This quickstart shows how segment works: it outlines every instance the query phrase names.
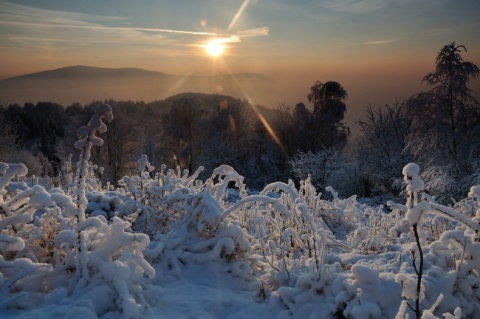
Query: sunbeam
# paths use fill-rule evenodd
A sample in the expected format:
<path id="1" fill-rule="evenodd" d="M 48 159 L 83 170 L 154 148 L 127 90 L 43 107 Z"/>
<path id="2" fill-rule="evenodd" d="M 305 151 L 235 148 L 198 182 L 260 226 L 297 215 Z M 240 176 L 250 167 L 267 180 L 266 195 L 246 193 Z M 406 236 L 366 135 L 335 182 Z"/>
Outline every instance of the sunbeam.
<path id="1" fill-rule="evenodd" d="M 235 24 L 240 17 L 243 13 L 250 1 L 251 0 L 244 0 L 244 1 L 237 12 L 234 17 L 230 23 L 228 27 L 228 30 L 232 29 Z"/>
<path id="2" fill-rule="evenodd" d="M 264 117 L 252 103 L 251 105 L 252 107 L 256 113 L 257 116 L 261 122 L 264 126 L 268 133 L 273 139 L 278 146 L 283 150 L 281 151 L 285 151 L 284 147 L 280 140 L 268 122 Z"/>
<path id="3" fill-rule="evenodd" d="M 227 70 L 230 76 L 234 81 L 234 82 L 241 91 L 243 96 L 247 101 L 257 117 L 261 122 L 264 126 L 268 133 L 272 138 L 274 141 L 281 149 L 284 153 L 286 151 L 282 143 L 271 126 L 255 105 L 253 101 L 240 84 L 227 64 L 222 60 L 224 59 L 219 59 L 223 62 L 224 62 L 224 66 Z"/>

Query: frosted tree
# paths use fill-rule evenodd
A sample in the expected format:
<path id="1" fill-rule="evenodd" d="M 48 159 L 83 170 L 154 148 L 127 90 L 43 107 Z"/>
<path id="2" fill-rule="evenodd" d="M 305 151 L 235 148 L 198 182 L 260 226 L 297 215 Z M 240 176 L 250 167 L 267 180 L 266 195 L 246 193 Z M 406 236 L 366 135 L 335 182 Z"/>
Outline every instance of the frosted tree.
<path id="1" fill-rule="evenodd" d="M 299 151 L 289 162 L 292 168 L 293 173 L 300 179 L 305 179 L 309 176 L 314 186 L 322 190 L 323 190 L 328 186 L 338 187 L 340 181 L 348 172 L 346 160 L 342 156 L 341 152 L 331 147 L 322 149 L 314 153 L 310 152 L 304 153 Z"/>
<path id="2" fill-rule="evenodd" d="M 387 105 L 381 108 L 375 109 L 371 106 L 367 107 L 365 119 L 359 122 L 361 134 L 356 143 L 356 157 L 361 174 L 367 179 L 369 188 L 366 194 L 383 195 L 396 193 L 394 183 L 397 179 L 400 167 L 413 160 L 412 155 L 405 148 L 405 141 L 411 126 L 412 118 L 407 109 L 405 102 L 401 101 L 397 101 L 392 105 Z"/>
<path id="3" fill-rule="evenodd" d="M 435 70 L 427 74 L 422 80 L 433 88 L 429 91 L 416 94 L 407 101 L 407 105 L 413 117 L 411 129 L 407 139 L 407 148 L 420 160 L 427 164 L 424 175 L 426 183 L 426 189 L 434 193 L 456 195 L 465 195 L 472 182 L 470 177 L 474 173 L 480 145 L 478 134 L 480 130 L 480 104 L 471 94 L 468 84 L 470 80 L 479 76 L 480 72 L 479 68 L 472 62 L 464 61 L 460 53 L 467 49 L 462 45 L 456 45 L 454 42 L 443 47 L 437 56 Z"/>

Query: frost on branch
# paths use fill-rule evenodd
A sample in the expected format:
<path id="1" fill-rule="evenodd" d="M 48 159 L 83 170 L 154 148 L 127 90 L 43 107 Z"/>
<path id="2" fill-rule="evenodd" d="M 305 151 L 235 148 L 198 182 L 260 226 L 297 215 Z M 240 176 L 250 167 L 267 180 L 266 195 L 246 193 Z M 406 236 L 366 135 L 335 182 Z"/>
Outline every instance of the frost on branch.
<path id="1" fill-rule="evenodd" d="M 423 181 L 419 175 L 420 169 L 418 165 L 414 163 L 410 163 L 403 168 L 402 172 L 404 176 L 404 180 L 406 184 L 406 190 L 409 195 L 407 199 L 407 207 L 412 207 L 418 203 L 418 193 L 424 190 L 424 185 Z"/>
<path id="2" fill-rule="evenodd" d="M 208 191 L 215 193 L 215 200 L 219 201 L 225 198 L 226 194 L 226 190 L 231 182 L 235 183 L 235 186 L 239 189 L 241 196 L 245 196 L 246 192 L 244 182 L 243 184 L 244 177 L 240 175 L 230 166 L 226 165 L 222 165 L 214 170 L 211 178 L 207 182 Z"/>

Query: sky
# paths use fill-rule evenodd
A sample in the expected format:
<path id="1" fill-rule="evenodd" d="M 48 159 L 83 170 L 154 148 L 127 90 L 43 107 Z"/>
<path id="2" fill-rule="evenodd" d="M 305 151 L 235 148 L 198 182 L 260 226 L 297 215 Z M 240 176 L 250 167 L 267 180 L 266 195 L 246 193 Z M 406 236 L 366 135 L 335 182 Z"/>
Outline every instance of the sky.
<path id="1" fill-rule="evenodd" d="M 281 83 L 278 102 L 305 102 L 309 88 L 317 80 L 324 82 L 332 80 L 340 82 L 349 94 L 349 101 L 358 108 L 367 104 L 391 104 L 397 99 L 406 97 L 421 90 L 423 76 L 434 69 L 436 55 L 443 46 L 451 43 L 462 44 L 469 50 L 461 54 L 465 60 L 480 64 L 480 0 L 238 0 L 143 0 L 139 1 L 117 0 L 90 0 L 76 1 L 54 0 L 28 0 L 0 1 L 0 79 L 17 75 L 75 65 L 85 65 L 101 67 L 136 67 L 173 74 L 209 74 L 254 72 L 262 74 Z M 220 39 L 225 46 L 224 54 L 217 58 L 208 57 L 203 46 L 213 38 Z M 480 90 L 480 85 L 477 80 L 471 89 Z"/>

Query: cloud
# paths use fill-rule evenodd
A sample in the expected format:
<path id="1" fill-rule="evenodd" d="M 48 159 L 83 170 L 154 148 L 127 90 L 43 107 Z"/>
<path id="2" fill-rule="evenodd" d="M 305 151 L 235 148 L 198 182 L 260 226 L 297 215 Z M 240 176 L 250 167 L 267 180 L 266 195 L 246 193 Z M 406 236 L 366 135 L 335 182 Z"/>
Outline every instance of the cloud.
<path id="1" fill-rule="evenodd" d="M 374 12 L 382 9 L 390 4 L 390 1 L 386 0 L 323 0 L 318 3 L 320 6 L 335 12 L 342 13 L 365 13 Z"/>
<path id="2" fill-rule="evenodd" d="M 129 27 L 114 27 L 101 25 L 91 24 L 69 23 L 71 24 L 47 23 L 43 23 L 8 21 L 0 21 L 0 24 L 18 26 L 34 27 L 53 28 L 85 29 L 86 30 L 109 31 L 138 31 L 150 33 L 172 33 L 176 34 L 197 35 L 218 35 L 217 33 L 192 31 L 171 29 L 153 28 Z"/>
<path id="3" fill-rule="evenodd" d="M 364 42 L 363 45 L 380 45 L 393 43 L 399 41 L 395 39 L 386 39 L 384 40 L 377 40 Z"/>
<path id="4" fill-rule="evenodd" d="M 337 13 L 356 14 L 361 14 L 377 12 L 389 7 L 395 6 L 396 7 L 407 7 L 413 9 L 415 7 L 429 7 L 443 5 L 452 0 L 424 0 L 420 1 L 416 0 L 321 0 L 317 2 L 319 6 Z"/>
<path id="5" fill-rule="evenodd" d="M 61 11 L 57 11 L 37 8 L 6 2 L 0 2 L 0 17 L 2 22 L 14 21 L 17 22 L 22 22 L 41 23 L 48 20 L 50 24 L 56 24 L 63 25 L 65 24 L 84 25 L 98 21 L 108 22 L 125 21 L 129 18 L 114 16 L 110 16 L 92 15 L 80 13 Z"/>
<path id="6" fill-rule="evenodd" d="M 238 31 L 235 35 L 219 35 L 219 37 L 217 37 L 216 41 L 224 43 L 236 43 L 241 42 L 242 37 L 243 38 L 249 37 L 264 36 L 268 36 L 269 34 L 269 29 L 266 27 L 262 27 L 260 28 L 256 28 Z"/>
<path id="7" fill-rule="evenodd" d="M 267 27 L 263 27 L 259 28 L 256 28 L 239 31 L 236 34 L 236 36 L 240 37 L 244 37 L 263 36 L 268 36 L 269 34 L 269 28 Z"/>
<path id="8" fill-rule="evenodd" d="M 216 41 L 222 43 L 238 43 L 242 41 L 241 38 L 260 36 L 265 36 L 269 35 L 269 30 L 266 26 L 261 28 L 257 28 L 238 31 L 235 35 L 230 35 L 226 34 L 218 35 L 217 36 L 214 41 Z M 202 43 L 200 46 L 204 46 Z M 207 41 L 211 41 L 210 39 Z M 197 46 L 199 45 L 194 45 Z"/>

